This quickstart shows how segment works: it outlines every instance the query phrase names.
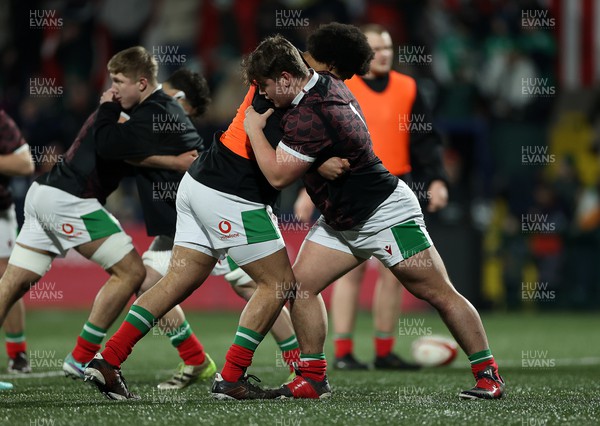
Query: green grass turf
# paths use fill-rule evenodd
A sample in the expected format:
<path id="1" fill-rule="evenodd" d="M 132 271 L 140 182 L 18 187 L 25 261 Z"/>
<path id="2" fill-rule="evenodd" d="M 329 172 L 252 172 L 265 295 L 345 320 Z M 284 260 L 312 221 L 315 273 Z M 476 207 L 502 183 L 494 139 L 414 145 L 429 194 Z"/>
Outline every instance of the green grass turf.
<path id="1" fill-rule="evenodd" d="M 167 377 L 170 369 L 177 365 L 178 357 L 166 337 L 151 333 L 140 342 L 122 370 L 131 388 L 144 398 L 138 402 L 114 402 L 106 400 L 92 386 L 59 376 L 11 379 L 3 373 L 0 380 L 14 382 L 15 390 L 0 392 L 0 424 L 23 425 L 64 425 L 97 424 L 138 426 L 152 424 L 193 425 L 197 424 L 282 425 L 394 425 L 398 424 L 415 425 L 522 425 L 565 424 L 580 425 L 600 423 L 600 319 L 594 314 L 495 314 L 483 316 L 494 353 L 508 384 L 506 397 L 499 401 L 460 401 L 456 393 L 474 384 L 465 357 L 462 353 L 451 367 L 434 368 L 416 372 L 329 372 L 334 394 L 330 401 L 279 401 L 217 402 L 209 396 L 209 383 L 197 384 L 182 392 L 166 393 L 154 390 L 158 381 Z M 63 358 L 72 347 L 86 315 L 82 312 L 37 311 L 28 313 L 28 337 L 30 357 L 36 372 L 59 370 Z M 220 368 L 237 323 L 237 315 L 230 313 L 210 314 L 190 313 L 187 318 Z M 278 386 L 287 376 L 287 370 L 281 367 L 273 339 L 267 337 L 257 352 L 254 365 L 249 372 L 258 375 L 266 386 Z M 434 313 L 409 316 L 399 330 L 405 335 L 399 338 L 396 347 L 401 354 L 409 356 L 409 343 L 419 334 L 449 334 Z M 369 360 L 373 357 L 370 316 L 361 313 L 358 322 L 355 346 L 358 359 Z M 534 367 L 522 367 L 524 352 L 532 357 Z M 328 357 L 332 358 L 332 346 L 329 340 L 326 349 Z M 2 354 L 0 363 L 5 364 L 6 358 Z"/>

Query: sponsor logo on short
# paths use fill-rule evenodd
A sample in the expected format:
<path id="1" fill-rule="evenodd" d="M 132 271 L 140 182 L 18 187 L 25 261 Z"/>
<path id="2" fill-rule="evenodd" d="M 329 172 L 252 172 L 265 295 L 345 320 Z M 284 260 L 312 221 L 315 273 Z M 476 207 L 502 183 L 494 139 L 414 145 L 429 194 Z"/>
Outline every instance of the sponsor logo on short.
<path id="1" fill-rule="evenodd" d="M 220 240 L 225 240 L 230 239 L 237 238 L 241 236 L 239 232 L 235 232 L 231 233 L 232 227 L 231 223 L 226 220 L 222 220 L 218 225 L 219 231 L 225 235 L 220 236 Z"/>
<path id="2" fill-rule="evenodd" d="M 223 221 L 221 221 L 218 226 L 220 231 L 225 234 L 227 234 L 231 231 L 232 227 L 230 222 L 225 220 Z"/>
<path id="3" fill-rule="evenodd" d="M 74 226 L 68 223 L 63 223 L 61 226 L 62 231 L 66 234 L 67 238 L 71 239 L 82 235 L 84 233 L 81 231 L 75 232 L 74 227 Z"/>

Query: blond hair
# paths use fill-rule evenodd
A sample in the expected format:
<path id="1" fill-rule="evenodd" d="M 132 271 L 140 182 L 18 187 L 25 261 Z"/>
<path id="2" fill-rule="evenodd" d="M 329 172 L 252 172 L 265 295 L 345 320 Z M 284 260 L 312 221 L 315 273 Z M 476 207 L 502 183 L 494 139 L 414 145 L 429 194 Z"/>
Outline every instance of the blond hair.
<path id="1" fill-rule="evenodd" d="M 142 46 L 135 46 L 116 53 L 109 61 L 107 66 L 108 70 L 111 74 L 116 74 L 121 73 L 126 77 L 135 80 L 144 77 L 153 85 L 157 85 L 158 64 L 155 58 Z"/>

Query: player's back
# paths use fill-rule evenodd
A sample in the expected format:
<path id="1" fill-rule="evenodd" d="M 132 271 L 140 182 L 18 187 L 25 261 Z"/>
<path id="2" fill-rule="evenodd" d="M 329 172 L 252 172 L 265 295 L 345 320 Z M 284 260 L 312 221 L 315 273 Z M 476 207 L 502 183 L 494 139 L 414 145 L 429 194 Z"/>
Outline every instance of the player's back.
<path id="1" fill-rule="evenodd" d="M 121 161 L 108 160 L 97 156 L 92 127 L 98 111 L 90 115 L 81 128 L 74 142 L 59 162 L 48 172 L 40 176 L 35 180 L 40 184 L 52 186 L 81 198 L 96 198 L 104 205 L 106 198 L 118 187 L 119 183 L 124 176 L 132 173 L 134 169 Z"/>
<path id="2" fill-rule="evenodd" d="M 331 226 L 339 230 L 349 229 L 368 217 L 381 202 L 387 198 L 397 185 L 397 179 L 388 172 L 373 151 L 369 133 L 357 101 L 342 81 L 324 72 L 296 106 L 288 111 L 284 117 L 284 136 L 282 143 L 293 148 L 301 154 L 314 159 L 316 165 L 309 169 L 304 178 L 308 193 L 315 204 L 323 214 Z M 333 156 L 349 159 L 350 171 L 340 178 L 333 181 L 326 180 L 317 172 L 317 166 Z"/>

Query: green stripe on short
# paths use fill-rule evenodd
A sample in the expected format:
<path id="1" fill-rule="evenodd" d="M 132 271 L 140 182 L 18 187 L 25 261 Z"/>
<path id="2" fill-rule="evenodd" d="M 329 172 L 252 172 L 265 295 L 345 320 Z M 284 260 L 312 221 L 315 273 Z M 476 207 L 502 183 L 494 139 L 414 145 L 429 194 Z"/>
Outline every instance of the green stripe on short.
<path id="1" fill-rule="evenodd" d="M 409 221 L 393 227 L 390 229 L 401 252 L 403 259 L 407 259 L 416 254 L 430 247 L 431 245 L 418 224 L 414 221 Z"/>
<path id="2" fill-rule="evenodd" d="M 121 232 L 121 230 L 115 221 L 104 210 L 100 209 L 82 216 L 81 217 L 92 241 Z"/>
<path id="3" fill-rule="evenodd" d="M 230 256 L 227 256 L 226 259 L 230 269 L 230 271 L 233 271 L 239 268 L 239 267 L 235 262 Z"/>
<path id="4" fill-rule="evenodd" d="M 272 222 L 266 209 L 253 210 L 245 211 L 241 213 L 243 223 L 247 239 L 248 244 L 251 244 L 278 239 L 279 235 Z"/>

